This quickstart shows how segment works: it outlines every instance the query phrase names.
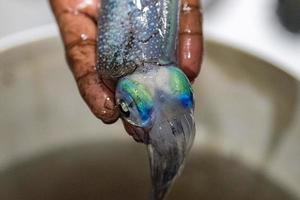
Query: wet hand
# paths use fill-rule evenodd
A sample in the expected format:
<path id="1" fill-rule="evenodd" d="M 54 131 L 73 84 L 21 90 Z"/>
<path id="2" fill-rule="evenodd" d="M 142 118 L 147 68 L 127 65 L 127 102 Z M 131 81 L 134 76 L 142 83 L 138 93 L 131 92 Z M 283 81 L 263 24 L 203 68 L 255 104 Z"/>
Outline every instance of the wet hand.
<path id="1" fill-rule="evenodd" d="M 119 112 L 115 104 L 114 91 L 115 82 L 104 80 L 98 74 L 96 70 L 96 49 L 97 27 L 97 17 L 100 6 L 100 0 L 49 0 L 57 21 L 61 34 L 65 48 L 66 57 L 70 68 L 73 74 L 79 89 L 81 95 L 95 116 L 102 120 L 105 123 L 113 123 L 119 118 Z M 178 54 L 179 52 L 179 64 L 190 80 L 193 81 L 198 75 L 201 67 L 203 48 L 202 25 L 202 15 L 199 0 L 182 0 L 180 20 L 179 43 Z M 131 135 L 133 130 L 126 126 L 127 130 Z"/>

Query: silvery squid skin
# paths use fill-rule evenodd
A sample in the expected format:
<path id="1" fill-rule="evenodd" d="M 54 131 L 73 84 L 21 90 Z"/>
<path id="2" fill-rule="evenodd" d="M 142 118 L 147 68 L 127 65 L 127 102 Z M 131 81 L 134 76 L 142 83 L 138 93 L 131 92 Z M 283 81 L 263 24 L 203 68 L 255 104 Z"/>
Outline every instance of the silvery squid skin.
<path id="1" fill-rule="evenodd" d="M 100 75 L 109 78 L 119 78 L 116 90 L 116 101 L 120 108 L 122 118 L 133 126 L 143 130 L 144 141 L 148 146 L 153 190 L 151 199 L 156 200 L 164 199 L 170 187 L 181 170 L 187 153 L 192 145 L 195 133 L 194 114 L 194 105 L 193 94 L 189 80 L 176 64 L 176 47 L 180 0 L 102 0 L 99 21 L 97 67 Z"/>
<path id="2" fill-rule="evenodd" d="M 180 1 L 176 0 L 102 0 L 99 20 L 98 41 L 98 55 L 97 64 L 98 70 L 102 76 L 116 78 L 133 72 L 138 67 L 142 66 L 147 63 L 153 63 L 159 65 L 167 65 L 175 62 L 176 56 L 175 52 L 177 32 L 179 4 Z"/>

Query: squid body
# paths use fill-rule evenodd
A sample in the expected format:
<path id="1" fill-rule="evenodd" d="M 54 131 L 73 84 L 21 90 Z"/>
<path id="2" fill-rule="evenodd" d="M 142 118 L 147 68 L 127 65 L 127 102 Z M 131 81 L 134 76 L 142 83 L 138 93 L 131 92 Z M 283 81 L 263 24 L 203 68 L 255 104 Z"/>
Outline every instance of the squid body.
<path id="1" fill-rule="evenodd" d="M 185 75 L 179 68 L 176 61 L 176 45 L 178 32 L 180 0 L 102 0 L 98 25 L 97 70 L 103 78 L 119 79 L 116 90 L 116 101 L 120 108 L 122 118 L 134 127 L 143 130 L 144 134 L 143 138 L 148 147 L 153 190 L 151 199 L 157 200 L 164 199 L 170 187 L 181 170 L 187 153 L 192 145 L 195 133 L 193 92 L 189 81 Z"/>

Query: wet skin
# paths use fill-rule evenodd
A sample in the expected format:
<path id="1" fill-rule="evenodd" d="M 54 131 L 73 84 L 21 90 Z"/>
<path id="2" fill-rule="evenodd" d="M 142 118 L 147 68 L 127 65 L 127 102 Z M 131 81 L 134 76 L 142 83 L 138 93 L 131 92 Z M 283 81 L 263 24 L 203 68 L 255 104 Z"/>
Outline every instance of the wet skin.
<path id="1" fill-rule="evenodd" d="M 57 21 L 66 50 L 66 57 L 79 89 L 81 95 L 95 116 L 106 123 L 114 123 L 119 117 L 119 110 L 115 103 L 115 83 L 109 80 L 105 80 L 98 76 L 96 70 L 96 48 L 97 26 L 98 11 L 101 5 L 99 0 L 49 0 Z M 203 47 L 202 36 L 202 14 L 198 0 L 182 0 L 180 19 L 179 36 L 178 57 L 179 65 L 192 82 L 198 75 L 201 67 Z M 125 128 L 132 136 L 136 131 L 126 125 Z"/>

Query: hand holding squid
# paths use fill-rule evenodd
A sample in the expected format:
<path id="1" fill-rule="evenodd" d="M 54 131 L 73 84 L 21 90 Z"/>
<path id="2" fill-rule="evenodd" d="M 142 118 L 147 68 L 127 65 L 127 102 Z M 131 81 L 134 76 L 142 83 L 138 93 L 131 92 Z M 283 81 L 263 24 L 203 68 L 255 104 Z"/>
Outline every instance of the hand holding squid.
<path id="1" fill-rule="evenodd" d="M 83 1 L 75 0 L 63 1 L 53 0 L 52 4 L 65 43 L 68 61 L 83 97 L 95 115 L 107 123 L 114 122 L 119 116 L 119 110 L 128 132 L 137 140 L 147 144 L 149 156 L 153 189 L 151 199 L 156 200 L 163 200 L 170 187 L 181 170 L 187 153 L 192 145 L 195 133 L 194 112 L 194 103 L 193 94 L 189 80 L 193 80 L 199 73 L 202 56 L 202 45 L 201 16 L 199 10 L 199 4 L 197 0 L 183 0 L 180 6 L 178 0 L 101 0 L 101 4 L 97 1 Z M 98 32 L 95 26 L 98 22 Z"/>
<path id="2" fill-rule="evenodd" d="M 96 69 L 96 49 L 97 27 L 97 23 L 99 12 L 101 5 L 100 0 L 49 0 L 57 21 L 65 47 L 67 61 L 76 81 L 80 93 L 84 100 L 96 117 L 107 123 L 113 123 L 119 118 L 119 110 L 115 103 L 115 81 L 104 80 L 98 76 Z M 181 2 L 179 35 L 178 56 L 179 65 L 192 82 L 198 76 L 202 60 L 203 43 L 202 42 L 202 15 L 199 2 L 198 0 L 182 0 Z M 136 132 L 130 127 L 125 126 L 126 130 L 132 135 Z"/>

